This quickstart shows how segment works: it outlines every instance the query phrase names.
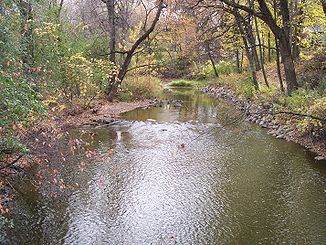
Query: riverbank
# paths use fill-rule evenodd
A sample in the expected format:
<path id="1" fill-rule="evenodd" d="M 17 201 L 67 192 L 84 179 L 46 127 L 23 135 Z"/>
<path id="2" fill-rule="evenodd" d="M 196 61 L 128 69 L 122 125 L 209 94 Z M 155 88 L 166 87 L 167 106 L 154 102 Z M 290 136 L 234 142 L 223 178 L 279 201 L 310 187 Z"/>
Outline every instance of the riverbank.
<path id="1" fill-rule="evenodd" d="M 287 112 L 282 113 L 273 111 L 273 105 L 269 103 L 265 103 L 257 104 L 253 100 L 241 98 L 234 93 L 231 89 L 221 86 L 217 85 L 209 85 L 204 88 L 203 91 L 211 96 L 216 98 L 225 100 L 229 102 L 244 113 L 248 122 L 256 124 L 263 128 L 267 129 L 269 134 L 279 139 L 283 139 L 289 141 L 300 144 L 301 145 L 308 150 L 318 155 L 314 158 L 317 160 L 322 160 L 326 159 L 326 143 L 318 140 L 312 135 L 306 135 L 299 131 L 294 123 L 291 123 L 291 121 L 287 121 L 284 123 L 276 118 L 282 114 L 286 114 Z M 296 115 L 292 115 L 289 111 L 289 115 L 296 117 Z"/>

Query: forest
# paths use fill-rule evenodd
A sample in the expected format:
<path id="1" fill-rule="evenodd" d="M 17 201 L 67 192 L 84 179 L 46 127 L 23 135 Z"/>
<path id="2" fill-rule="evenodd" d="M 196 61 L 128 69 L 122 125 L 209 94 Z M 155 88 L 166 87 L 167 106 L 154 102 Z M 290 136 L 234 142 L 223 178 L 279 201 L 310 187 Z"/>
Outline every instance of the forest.
<path id="1" fill-rule="evenodd" d="M 98 113 L 105 107 L 109 108 L 107 113 L 117 114 L 142 106 L 148 107 L 156 103 L 161 103 L 159 96 L 171 87 L 186 88 L 201 90 L 214 97 L 228 101 L 247 116 L 246 120 L 268 129 L 271 135 L 301 144 L 317 155 L 314 159 L 323 160 L 326 154 L 326 0 L 318 0 L 138 0 L 1 0 L 0 5 L 0 162 L 1 188 L 8 185 L 10 175 L 43 163 L 52 150 L 41 148 L 52 140 L 59 139 L 67 132 L 66 126 L 78 128 L 87 120 L 98 120 L 106 115 Z M 0 208 L 2 226 L 10 226 L 11 208 L 5 204 L 6 194 L 2 194 Z M 85 146 L 83 153 L 87 156 L 96 156 L 94 152 Z M 175 107 L 182 106 L 178 101 L 173 101 Z M 180 143 L 178 149 L 184 148 L 187 144 Z M 58 183 L 48 174 L 52 182 Z"/>

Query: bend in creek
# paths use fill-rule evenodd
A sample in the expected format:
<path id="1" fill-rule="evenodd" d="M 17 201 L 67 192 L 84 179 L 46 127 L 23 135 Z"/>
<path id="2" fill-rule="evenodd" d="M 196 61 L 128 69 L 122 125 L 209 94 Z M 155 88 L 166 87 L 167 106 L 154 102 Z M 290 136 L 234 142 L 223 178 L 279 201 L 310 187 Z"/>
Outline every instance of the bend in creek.
<path id="1" fill-rule="evenodd" d="M 71 156 L 64 162 L 58 156 L 56 168 L 66 187 L 62 194 L 55 197 L 49 197 L 50 186 L 35 187 L 27 181 L 17 179 L 13 182 L 18 191 L 13 218 L 16 226 L 6 232 L 8 243 L 17 244 L 257 244 L 326 244 L 326 162 L 317 162 L 298 145 L 275 139 L 265 133 L 266 131 L 238 120 L 241 115 L 231 106 L 222 101 L 217 101 L 200 92 L 191 90 L 176 90 L 164 97 L 183 101 L 183 107 L 177 108 L 166 103 L 159 107 L 147 109 L 139 109 L 126 113 L 121 121 L 113 125 L 94 128 L 84 128 L 70 132 L 70 137 L 82 138 L 89 143 L 90 152 L 95 151 L 97 156 L 90 164 L 83 166 L 84 157 L 78 154 Z M 44 166 L 36 166 L 34 172 L 47 171 Z M 63 140 L 62 144 L 63 152 L 68 144 Z"/>

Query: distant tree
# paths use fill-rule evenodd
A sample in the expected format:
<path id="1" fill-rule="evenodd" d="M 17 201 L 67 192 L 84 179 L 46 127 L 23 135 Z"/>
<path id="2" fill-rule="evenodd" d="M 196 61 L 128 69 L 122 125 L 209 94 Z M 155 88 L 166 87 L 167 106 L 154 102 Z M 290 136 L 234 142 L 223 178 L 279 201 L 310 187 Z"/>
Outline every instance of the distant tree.
<path id="1" fill-rule="evenodd" d="M 108 16 L 109 42 L 109 60 L 113 63 L 118 67 L 118 73 L 111 78 L 110 77 L 109 85 L 105 92 L 109 101 L 112 101 L 115 97 L 117 93 L 119 85 L 121 84 L 127 72 L 132 59 L 135 54 L 140 46 L 145 40 L 149 38 L 150 34 L 154 31 L 156 25 L 159 20 L 160 16 L 165 5 L 163 0 L 157 2 L 153 8 L 149 8 L 147 3 L 142 2 L 144 1 L 137 2 L 135 7 L 127 10 L 126 6 L 128 6 L 128 1 L 121 3 L 124 4 L 125 8 L 121 8 L 126 11 L 119 11 L 120 19 L 128 18 L 131 11 L 135 11 L 135 8 L 140 7 L 144 8 L 144 16 L 141 21 L 141 30 L 138 37 L 129 45 L 130 47 L 126 50 L 121 50 L 117 48 L 118 40 L 118 30 L 127 32 L 131 30 L 131 28 L 118 22 L 117 10 L 118 4 L 115 0 L 101 0 L 105 3 Z M 121 59 L 120 64 L 118 64 L 117 59 L 117 54 L 119 54 Z M 154 16 L 151 14 L 155 8 L 156 12 Z M 152 16 L 154 18 L 151 20 Z M 119 28 L 119 26 L 124 28 Z"/>

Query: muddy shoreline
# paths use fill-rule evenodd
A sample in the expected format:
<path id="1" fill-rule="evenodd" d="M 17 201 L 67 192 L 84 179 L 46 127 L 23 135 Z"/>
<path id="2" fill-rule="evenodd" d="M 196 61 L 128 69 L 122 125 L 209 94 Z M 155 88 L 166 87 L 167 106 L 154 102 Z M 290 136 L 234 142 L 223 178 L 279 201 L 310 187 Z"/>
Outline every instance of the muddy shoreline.
<path id="1" fill-rule="evenodd" d="M 287 124 L 283 124 L 275 121 L 275 116 L 273 113 L 272 105 L 266 104 L 259 105 L 250 100 L 245 100 L 238 98 L 232 90 L 228 88 L 218 86 L 210 85 L 200 89 L 207 94 L 218 99 L 222 99 L 230 103 L 240 110 L 244 113 L 246 117 L 246 121 L 256 124 L 261 127 L 267 129 L 269 134 L 279 139 L 283 139 L 292 142 L 297 143 L 316 155 L 315 158 L 317 160 L 322 160 L 326 159 L 326 142 L 321 142 L 315 141 L 311 137 L 302 135 L 295 127 Z"/>

